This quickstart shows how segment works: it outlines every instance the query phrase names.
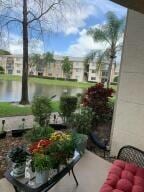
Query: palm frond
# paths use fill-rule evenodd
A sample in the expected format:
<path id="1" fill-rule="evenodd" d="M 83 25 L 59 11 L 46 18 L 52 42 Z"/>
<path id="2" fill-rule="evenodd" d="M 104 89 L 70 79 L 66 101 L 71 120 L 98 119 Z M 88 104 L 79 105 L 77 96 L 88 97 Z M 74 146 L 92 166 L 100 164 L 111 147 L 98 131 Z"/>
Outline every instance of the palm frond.
<path id="1" fill-rule="evenodd" d="M 107 32 L 106 34 L 105 29 L 103 26 L 100 30 L 100 28 L 91 28 L 87 31 L 87 35 L 91 36 L 95 42 L 102 42 L 107 41 L 105 42 L 110 43 L 107 37 Z"/>

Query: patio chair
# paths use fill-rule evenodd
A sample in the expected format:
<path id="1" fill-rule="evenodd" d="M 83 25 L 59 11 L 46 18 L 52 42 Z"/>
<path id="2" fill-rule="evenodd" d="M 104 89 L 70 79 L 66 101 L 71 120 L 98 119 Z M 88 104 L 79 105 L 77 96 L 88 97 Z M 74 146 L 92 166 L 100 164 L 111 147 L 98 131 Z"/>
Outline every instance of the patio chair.
<path id="1" fill-rule="evenodd" d="M 118 156 L 117 154 L 117 159 L 125 161 L 129 163 L 133 163 L 140 167 L 144 167 L 144 151 L 141 150 L 135 147 L 128 145 L 123 147 L 119 150 Z"/>
<path id="2" fill-rule="evenodd" d="M 103 155 L 105 159 L 106 155 L 106 151 L 107 153 L 109 151 L 108 146 L 108 140 L 104 140 L 104 142 L 101 142 L 96 133 L 94 132 L 90 132 L 89 136 L 93 144 L 99 148 L 99 149 L 103 150 Z"/>
<path id="3" fill-rule="evenodd" d="M 110 169 L 106 180 L 99 192 L 111 192 L 115 191 L 128 192 L 144 192 L 144 151 L 128 145 L 121 148 L 118 154 L 117 158 L 118 159 L 114 161 L 113 164 Z"/>

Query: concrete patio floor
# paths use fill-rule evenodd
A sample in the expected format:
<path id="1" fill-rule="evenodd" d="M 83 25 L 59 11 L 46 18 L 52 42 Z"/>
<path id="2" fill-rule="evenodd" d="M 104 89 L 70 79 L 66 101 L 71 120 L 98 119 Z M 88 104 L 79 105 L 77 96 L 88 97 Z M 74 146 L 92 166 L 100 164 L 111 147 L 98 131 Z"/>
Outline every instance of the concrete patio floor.
<path id="1" fill-rule="evenodd" d="M 108 162 L 94 154 L 88 151 L 87 150 L 85 154 L 82 158 L 77 164 L 74 168 L 74 171 L 79 183 L 79 185 L 77 188 L 75 182 L 72 175 L 67 175 L 57 184 L 48 192 L 98 192 L 105 181 L 106 178 L 109 170 L 111 166 L 111 163 Z"/>

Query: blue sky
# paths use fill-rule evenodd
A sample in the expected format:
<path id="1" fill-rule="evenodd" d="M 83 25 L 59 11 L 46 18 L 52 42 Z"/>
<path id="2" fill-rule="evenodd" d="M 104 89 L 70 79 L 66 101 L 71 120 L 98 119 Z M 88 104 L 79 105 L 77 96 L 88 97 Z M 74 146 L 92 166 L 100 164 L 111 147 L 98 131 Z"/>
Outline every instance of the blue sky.
<path id="1" fill-rule="evenodd" d="M 67 22 L 59 23 L 58 29 L 57 31 L 54 29 L 53 33 L 44 35 L 44 44 L 41 39 L 37 40 L 36 41 L 34 37 L 30 43 L 30 49 L 29 47 L 30 52 L 35 52 L 42 53 L 48 51 L 53 52 L 56 54 L 62 55 L 77 56 L 83 56 L 91 50 L 94 49 L 102 49 L 103 45 L 99 43 L 94 43 L 92 39 L 88 36 L 86 34 L 87 29 L 91 27 L 96 27 L 105 23 L 106 16 L 105 16 L 108 11 L 112 11 L 116 13 L 119 18 L 126 16 L 127 10 L 127 9 L 116 4 L 108 0 L 79 0 L 80 4 L 81 2 L 81 7 L 70 12 L 68 11 L 70 10 L 65 10 L 65 14 L 67 19 Z M 22 53 L 22 45 L 21 34 L 17 31 L 15 27 L 11 27 L 11 38 L 10 40 L 8 49 L 13 53 Z"/>

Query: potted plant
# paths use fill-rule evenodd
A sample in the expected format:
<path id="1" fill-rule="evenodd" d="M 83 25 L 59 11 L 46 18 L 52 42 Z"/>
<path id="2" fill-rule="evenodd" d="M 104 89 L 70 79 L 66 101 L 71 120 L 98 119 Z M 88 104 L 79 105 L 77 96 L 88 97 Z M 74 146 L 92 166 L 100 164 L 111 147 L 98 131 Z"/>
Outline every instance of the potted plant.
<path id="1" fill-rule="evenodd" d="M 19 129 L 16 129 L 12 130 L 12 137 L 22 137 L 25 132 L 25 118 L 22 118 L 22 122 L 20 126 L 19 124 Z"/>
<path id="2" fill-rule="evenodd" d="M 60 164 L 64 165 L 68 163 L 66 162 L 71 158 L 73 157 L 75 149 L 74 141 L 71 133 L 65 133 L 61 131 L 56 131 L 51 135 L 50 140 L 52 142 L 48 150 L 49 154 L 52 156 L 54 164 L 54 166 L 58 168 Z"/>
<path id="3" fill-rule="evenodd" d="M 25 169 L 26 160 L 29 155 L 24 146 L 19 146 L 12 148 L 8 154 L 8 158 L 10 159 L 13 164 L 12 165 L 12 170 L 11 174 L 16 177 L 23 175 L 24 175 Z"/>
<path id="4" fill-rule="evenodd" d="M 36 176 L 36 183 L 38 184 L 42 184 L 47 182 L 49 176 L 49 172 L 52 167 L 52 161 L 50 156 L 49 155 L 45 155 L 40 153 L 35 153 L 33 157 L 33 165 L 35 170 Z"/>
<path id="5" fill-rule="evenodd" d="M 0 139 L 2 139 L 6 137 L 7 132 L 5 130 L 4 132 L 5 120 L 2 120 L 2 127 L 0 131 Z"/>
<path id="6" fill-rule="evenodd" d="M 75 111 L 77 107 L 77 101 L 78 101 L 77 97 L 74 96 L 64 95 L 62 97 L 61 95 L 60 102 L 60 114 L 63 120 L 64 124 L 67 124 L 69 118 Z"/>
<path id="7" fill-rule="evenodd" d="M 85 153 L 85 148 L 86 150 L 88 137 L 87 135 L 76 133 L 78 134 L 74 134 L 74 141 L 76 150 L 82 155 Z"/>
<path id="8" fill-rule="evenodd" d="M 91 108 L 87 107 L 81 107 L 79 112 L 77 113 L 72 114 L 70 118 L 69 119 L 68 124 L 70 129 L 72 129 L 74 133 L 78 133 L 76 135 L 76 145 L 79 150 L 81 153 L 81 154 L 85 151 L 84 149 L 86 148 L 87 144 L 88 137 L 90 130 L 91 132 L 92 126 L 92 122 L 94 114 L 94 113 Z"/>
<path id="9" fill-rule="evenodd" d="M 42 139 L 38 141 L 31 144 L 28 149 L 32 157 L 32 163 L 34 172 L 35 170 L 36 176 L 36 183 L 41 184 L 45 183 L 48 180 L 49 172 L 52 167 L 52 161 L 51 156 L 46 153 L 47 148 L 51 145 L 51 141 L 48 139 Z"/>

